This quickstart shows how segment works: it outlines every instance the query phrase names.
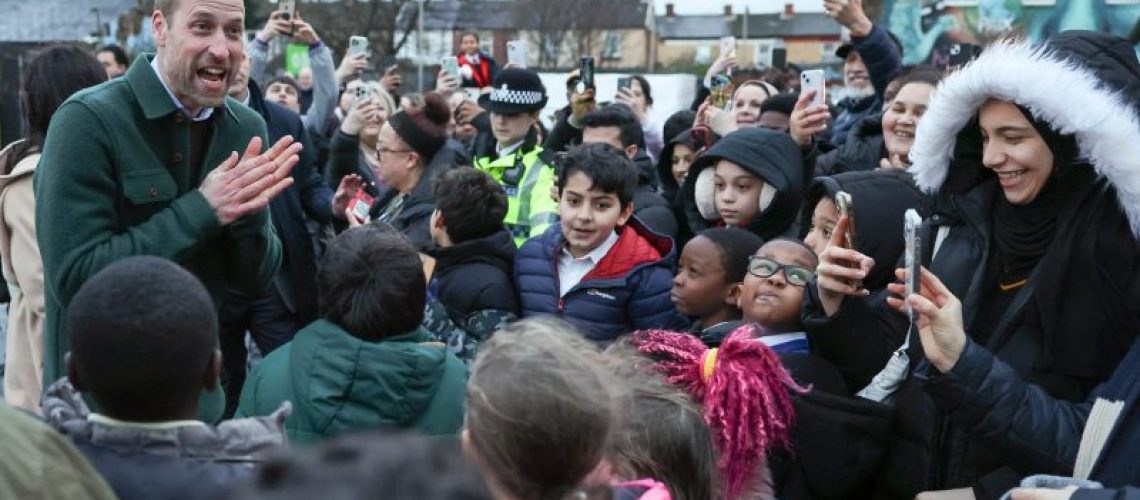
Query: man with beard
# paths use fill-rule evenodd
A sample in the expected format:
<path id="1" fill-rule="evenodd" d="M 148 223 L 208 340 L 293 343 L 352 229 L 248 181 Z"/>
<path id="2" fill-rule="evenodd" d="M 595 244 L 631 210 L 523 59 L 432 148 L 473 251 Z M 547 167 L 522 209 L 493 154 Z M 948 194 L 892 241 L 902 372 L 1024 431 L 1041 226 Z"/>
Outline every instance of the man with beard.
<path id="1" fill-rule="evenodd" d="M 268 202 L 294 182 L 290 174 L 302 147 L 288 136 L 268 148 L 266 126 L 258 114 L 225 95 L 243 57 L 244 9 L 242 0 L 158 0 L 151 19 L 157 50 L 156 56 L 137 59 L 124 76 L 76 94 L 58 109 L 48 130 L 36 182 L 36 217 L 45 278 L 46 311 L 44 381 L 60 379 L 69 344 L 63 321 L 70 299 L 87 279 L 117 259 L 135 255 L 155 255 L 178 263 L 203 282 L 218 308 L 228 286 L 255 293 L 268 287 L 281 261 L 281 247 L 270 222 Z M 200 406 L 198 416 L 210 422 L 221 412 L 221 395 L 216 392 Z"/>
<path id="2" fill-rule="evenodd" d="M 832 124 L 830 142 L 837 146 L 842 145 L 853 127 L 865 118 L 882 111 L 884 94 L 888 83 L 901 71 L 901 50 L 899 45 L 885 29 L 872 23 L 863 9 L 862 0 L 824 0 L 824 6 L 828 14 L 851 32 L 851 41 L 840 46 L 834 54 L 844 60 L 843 70 L 844 84 L 843 99 L 838 103 L 839 113 Z"/>

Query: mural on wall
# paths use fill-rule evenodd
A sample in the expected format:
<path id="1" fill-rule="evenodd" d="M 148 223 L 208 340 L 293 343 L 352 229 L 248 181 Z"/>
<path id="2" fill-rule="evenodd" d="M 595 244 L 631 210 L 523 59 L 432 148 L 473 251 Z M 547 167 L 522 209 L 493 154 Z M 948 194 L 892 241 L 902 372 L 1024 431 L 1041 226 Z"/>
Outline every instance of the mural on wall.
<path id="1" fill-rule="evenodd" d="M 1054 5 L 1046 6 L 1023 5 L 1021 0 L 978 0 L 974 6 L 951 6 L 942 1 L 924 0 L 884 0 L 881 4 L 882 22 L 900 41 L 904 49 L 903 64 L 945 63 L 952 58 L 951 52 L 956 50 L 954 44 L 970 44 L 979 45 L 1011 32 L 1023 34 L 1034 40 L 1040 40 L 1058 32 L 1079 29 L 1111 32 L 1123 36 L 1129 36 L 1140 17 L 1140 3 L 1112 5 L 1103 0 L 1056 0 Z"/>

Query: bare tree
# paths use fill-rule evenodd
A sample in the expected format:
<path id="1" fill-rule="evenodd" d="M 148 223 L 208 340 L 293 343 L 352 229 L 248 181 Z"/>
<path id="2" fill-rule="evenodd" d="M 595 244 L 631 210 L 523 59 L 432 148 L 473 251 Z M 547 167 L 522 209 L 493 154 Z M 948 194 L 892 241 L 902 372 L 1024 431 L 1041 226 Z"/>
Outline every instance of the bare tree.
<path id="1" fill-rule="evenodd" d="M 306 2 L 298 8 L 302 17 L 313 25 L 327 45 L 337 54 L 343 54 L 347 48 L 348 38 L 354 35 L 367 37 L 370 42 L 373 53 L 388 56 L 396 54 L 413 37 L 418 21 L 417 0 L 341 0 L 337 2 Z"/>
<path id="2" fill-rule="evenodd" d="M 615 0 L 527 0 L 516 3 L 512 12 L 518 28 L 529 32 L 531 46 L 537 48 L 539 56 L 538 67 L 550 68 L 576 65 L 580 56 L 599 56 L 602 28 L 608 24 Z"/>

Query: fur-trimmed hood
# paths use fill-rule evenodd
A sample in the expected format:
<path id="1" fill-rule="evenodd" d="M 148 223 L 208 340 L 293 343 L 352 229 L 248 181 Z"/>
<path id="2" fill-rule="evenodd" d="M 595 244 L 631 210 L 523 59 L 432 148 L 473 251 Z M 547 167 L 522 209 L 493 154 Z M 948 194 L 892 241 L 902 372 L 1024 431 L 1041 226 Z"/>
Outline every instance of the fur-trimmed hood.
<path id="1" fill-rule="evenodd" d="M 981 166 L 980 138 L 971 125 L 981 105 L 990 98 L 1009 100 L 1030 110 L 1036 119 L 1044 121 L 1062 134 L 1075 136 L 1082 158 L 1114 186 L 1134 235 L 1140 235 L 1140 66 L 1131 44 L 1125 39 L 1103 33 L 1076 31 L 1059 34 L 1041 46 L 1019 41 L 998 42 L 987 48 L 978 59 L 943 80 L 936 90 L 918 129 L 910 155 L 913 165 L 910 169 L 919 188 L 928 193 L 955 191 L 969 188 L 993 174 Z"/>

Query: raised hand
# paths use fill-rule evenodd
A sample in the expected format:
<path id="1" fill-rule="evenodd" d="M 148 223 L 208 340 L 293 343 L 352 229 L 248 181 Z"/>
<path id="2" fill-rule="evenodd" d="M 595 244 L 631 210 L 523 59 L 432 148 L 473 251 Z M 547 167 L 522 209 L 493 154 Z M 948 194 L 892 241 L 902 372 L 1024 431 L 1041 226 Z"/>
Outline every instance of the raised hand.
<path id="1" fill-rule="evenodd" d="M 961 302 L 944 285 L 935 275 L 923 267 L 921 273 L 921 288 L 920 292 L 902 298 L 888 297 L 888 304 L 905 313 L 908 306 L 917 313 L 918 318 L 917 325 L 924 352 L 930 363 L 943 373 L 950 371 L 956 364 L 967 343 L 967 339 L 963 324 Z M 903 283 L 893 283 L 887 286 L 891 293 L 902 296 L 907 292 Z M 896 276 L 904 282 L 907 278 L 908 270 L 896 269 Z"/>
<path id="2" fill-rule="evenodd" d="M 802 147 L 810 145 L 812 136 L 826 129 L 830 117 L 830 113 L 826 105 L 820 105 L 808 106 L 815 96 L 815 91 L 810 91 L 801 94 L 795 105 L 789 121 L 789 132 L 793 139 Z"/>
<path id="3" fill-rule="evenodd" d="M 364 179 L 358 174 L 350 174 L 342 178 L 333 197 L 331 210 L 334 216 L 343 218 L 348 209 L 349 204 L 358 192 L 364 187 L 365 183 Z"/>
<path id="4" fill-rule="evenodd" d="M 241 157 L 234 151 L 222 164 L 207 175 L 199 190 L 213 209 L 222 225 L 228 225 L 238 219 L 265 208 L 271 200 L 294 182 L 289 173 L 298 161 L 302 145 L 294 142 L 292 136 L 285 136 L 264 153 L 260 153 L 262 142 L 259 137 L 253 137 Z"/>
<path id="5" fill-rule="evenodd" d="M 864 297 L 869 295 L 869 291 L 860 285 L 875 264 L 873 259 L 855 250 L 844 248 L 844 236 L 852 222 L 847 215 L 839 218 L 826 248 L 819 256 L 819 263 L 816 270 L 817 280 L 817 290 L 821 304 L 827 316 L 831 316 L 837 313 L 845 295 Z"/>

